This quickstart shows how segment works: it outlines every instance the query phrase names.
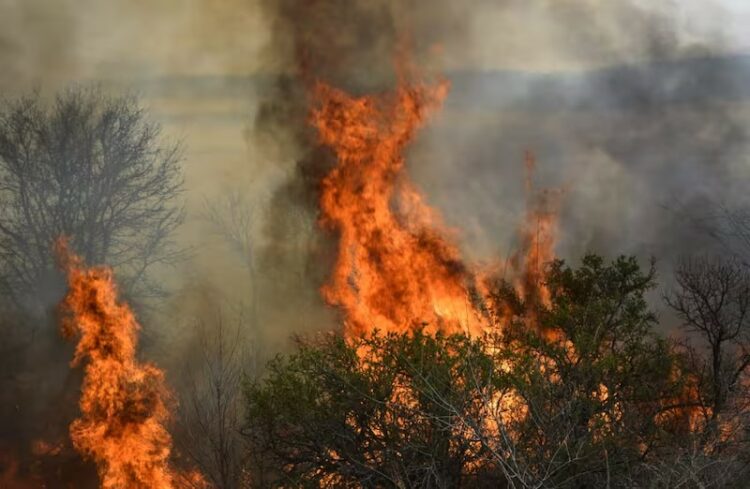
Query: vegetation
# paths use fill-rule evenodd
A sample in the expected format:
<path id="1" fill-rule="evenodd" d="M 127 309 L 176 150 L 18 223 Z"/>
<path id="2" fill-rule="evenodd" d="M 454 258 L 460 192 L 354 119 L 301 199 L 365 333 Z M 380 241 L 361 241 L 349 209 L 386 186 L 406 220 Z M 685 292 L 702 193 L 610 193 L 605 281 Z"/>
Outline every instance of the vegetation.
<path id="1" fill-rule="evenodd" d="M 698 358 L 713 361 L 695 346 L 687 357 L 684 345 L 669 341 L 656 333 L 657 320 L 645 297 L 655 285 L 653 268 L 644 272 L 633 258 L 620 257 L 608 265 L 598 256 L 588 255 L 576 269 L 559 260 L 549 264 L 546 285 L 550 293 L 549 304 L 527 304 L 506 285 L 498 282 L 493 304 L 516 312 L 501 333 L 473 339 L 463 335 L 428 335 L 419 329 L 406 335 L 378 334 L 348 341 L 334 334 L 315 341 L 300 342 L 297 353 L 271 361 L 265 379 L 248 382 L 245 388 L 245 422 L 243 433 L 255 462 L 249 470 L 257 487 L 537 487 L 728 487 L 746 467 L 744 403 L 739 379 L 721 393 L 722 401 L 718 404 L 715 383 Z M 727 434 L 727 425 L 700 422 L 707 411 L 710 419 L 731 419 L 732 432 Z M 734 361 L 731 371 L 742 377 L 747 365 Z M 697 336 L 694 343 L 711 345 L 711 335 Z M 685 282 L 676 294 L 687 294 Z"/>
<path id="2" fill-rule="evenodd" d="M 344 487 L 457 487 L 476 475 L 485 450 L 475 439 L 468 424 L 456 422 L 458 415 L 472 421 L 480 418 L 484 397 L 491 394 L 493 365 L 481 342 L 462 336 L 427 335 L 418 330 L 410 335 L 376 335 L 351 342 L 332 335 L 315 344 L 301 343 L 299 351 L 287 359 L 278 358 L 269 365 L 269 376 L 261 383 L 250 383 L 246 389 L 247 423 L 245 433 L 255 449 L 267 455 L 264 467 L 275 467 L 280 481 L 302 486 L 338 485 Z"/>
<path id="3" fill-rule="evenodd" d="M 181 146 L 163 141 L 158 123 L 151 121 L 148 113 L 133 96 L 110 96 L 96 89 L 72 88 L 49 99 L 36 92 L 0 104 L 0 337 L 0 460 L 5 456 L 6 445 L 14 449 L 22 472 L 30 467 L 50 485 L 89 488 L 96 483 L 96 474 L 69 445 L 68 426 L 76 413 L 81 378 L 65 367 L 70 362 L 70 351 L 60 339 L 54 310 L 64 293 L 64 280 L 56 265 L 52 245 L 61 236 L 67 237 L 73 249 L 91 264 L 106 264 L 115 268 L 120 289 L 130 298 L 155 297 L 164 291 L 149 277 L 157 265 L 175 262 L 181 253 L 171 236 L 184 217 L 179 199 L 182 191 Z M 7 466 L 0 466 L 1 481 Z"/>
<path id="4" fill-rule="evenodd" d="M 154 294 L 160 289 L 147 279 L 149 270 L 156 264 L 172 261 L 177 250 L 170 236 L 183 218 L 177 199 L 182 187 L 179 146 L 160 142 L 160 127 L 149 120 L 143 108 L 132 97 L 109 97 L 93 89 L 74 89 L 60 93 L 48 105 L 38 92 L 11 102 L 0 109 L 0 287 L 3 297 L 24 308 L 45 308 L 55 303 L 60 292 L 52 285 L 60 282 L 51 250 L 52 243 L 61 235 L 68 236 L 74 249 L 89 263 L 107 264 L 118 270 L 121 286 L 131 294 Z"/>
<path id="5" fill-rule="evenodd" d="M 479 488 L 672 488 L 741 487 L 750 475 L 748 371 L 750 367 L 750 273 L 744 260 L 700 256 L 684 258 L 675 271 L 675 287 L 662 296 L 681 326 L 677 339 L 665 336 L 653 308 L 654 266 L 644 270 L 632 256 L 609 261 L 589 254 L 576 267 L 558 259 L 546 265 L 542 292 L 524 294 L 499 278 L 477 302 L 497 328 L 482 337 L 428 332 L 430 325 L 417 325 L 405 334 L 376 332 L 356 339 L 333 334 L 298 340 L 295 352 L 275 357 L 258 376 L 241 340 L 245 319 L 232 326 L 219 314 L 200 323 L 190 357 L 196 359 L 180 373 L 180 405 L 175 407 L 174 432 L 180 462 L 198 469 L 207 483 L 221 489 L 252 487 Z M 177 200 L 182 188 L 179 146 L 160 143 L 159 130 L 133 98 L 110 98 L 97 91 L 75 90 L 62 93 L 49 105 L 36 93 L 5 105 L 0 112 L 0 327 L 4 340 L 0 350 L 1 411 L 0 438 L 17 446 L 46 437 L 54 442 L 32 446 L 36 458 L 58 460 L 34 473 L 59 484 L 94 487 L 97 473 L 64 447 L 80 378 L 60 367 L 70 358 L 53 335 L 36 336 L 39 313 L 55 303 L 56 268 L 49 247 L 63 234 L 86 262 L 113 265 L 127 295 L 155 295 L 161 291 L 147 277 L 155 265 L 172 262 L 180 253 L 170 238 L 183 217 Z M 243 256 L 255 288 L 260 258 L 252 237 L 253 211 L 238 194 L 206 206 L 204 218 Z M 746 239 L 749 219 L 743 214 L 726 214 L 727 226 Z M 248 323 L 258 325 L 258 304 L 266 296 L 253 288 Z M 307 219 L 300 239 L 306 247 L 313 225 Z"/>

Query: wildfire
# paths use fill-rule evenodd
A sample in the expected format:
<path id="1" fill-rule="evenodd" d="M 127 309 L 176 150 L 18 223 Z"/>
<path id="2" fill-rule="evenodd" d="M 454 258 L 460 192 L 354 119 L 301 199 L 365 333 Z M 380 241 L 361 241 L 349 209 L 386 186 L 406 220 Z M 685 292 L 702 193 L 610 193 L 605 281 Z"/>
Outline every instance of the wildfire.
<path id="1" fill-rule="evenodd" d="M 322 292 L 327 303 L 340 307 L 345 312 L 345 334 L 354 336 L 374 330 L 403 332 L 416 325 L 427 325 L 428 330 L 483 334 L 491 325 L 477 303 L 484 273 L 464 264 L 456 245 L 450 241 L 438 213 L 429 207 L 404 171 L 404 150 L 431 113 L 439 109 L 450 88 L 446 82 L 428 84 L 407 82 L 403 77 L 394 93 L 356 97 L 323 83 L 316 83 L 311 92 L 315 102 L 310 121 L 318 132 L 320 142 L 331 148 L 336 156 L 336 166 L 323 180 L 320 202 L 323 225 L 339 234 L 339 251 L 332 277 Z M 554 257 L 556 214 L 552 209 L 554 191 L 535 192 L 532 183 L 534 160 L 530 153 L 526 156 L 527 176 L 528 214 L 521 230 L 521 248 L 511 264 L 515 287 L 523 298 L 547 304 L 550 297 L 543 284 L 542 266 Z"/>
<path id="2" fill-rule="evenodd" d="M 378 96 L 355 97 L 320 82 L 312 90 L 317 103 L 312 113 L 312 123 L 318 130 L 321 142 L 332 148 L 337 158 L 337 165 L 322 181 L 321 211 L 323 224 L 339 233 L 339 255 L 330 281 L 323 291 L 324 299 L 345 311 L 346 334 L 360 334 L 374 328 L 383 331 L 406 331 L 418 320 L 432 328 L 479 333 L 486 324 L 471 303 L 469 293 L 473 285 L 473 276 L 461 260 L 457 248 L 443 237 L 439 216 L 425 204 L 422 197 L 404 173 L 404 149 L 431 112 L 439 106 L 449 90 L 446 82 L 431 85 L 401 83 L 395 93 Z"/>
<path id="3" fill-rule="evenodd" d="M 69 291 L 61 306 L 63 317 L 61 327 L 63 335 L 69 339 L 79 337 L 71 367 L 84 365 L 84 376 L 80 401 L 81 416 L 70 425 L 70 434 L 74 447 L 83 455 L 94 460 L 97 465 L 102 489 L 168 489 L 188 486 L 183 481 L 196 478 L 193 474 L 181 474 L 170 467 L 171 437 L 164 425 L 169 418 L 168 401 L 170 396 L 164 381 L 164 373 L 154 365 L 140 363 L 136 358 L 137 337 L 140 327 L 128 305 L 118 301 L 117 290 L 111 270 L 105 267 L 85 267 L 80 258 L 68 252 L 65 240 L 59 240 L 56 246 L 61 265 L 67 274 Z"/>
<path id="4" fill-rule="evenodd" d="M 549 290 L 544 286 L 544 265 L 555 258 L 554 248 L 557 236 L 557 210 L 561 193 L 561 189 L 546 189 L 536 190 L 533 183 L 533 177 L 537 160 L 532 152 L 527 151 L 525 157 L 525 166 L 526 172 L 525 185 L 527 201 L 526 205 L 527 215 L 519 231 L 521 241 L 520 252 L 513 257 L 513 267 L 517 275 L 516 286 L 519 293 L 526 301 L 548 306 L 550 302 Z"/>

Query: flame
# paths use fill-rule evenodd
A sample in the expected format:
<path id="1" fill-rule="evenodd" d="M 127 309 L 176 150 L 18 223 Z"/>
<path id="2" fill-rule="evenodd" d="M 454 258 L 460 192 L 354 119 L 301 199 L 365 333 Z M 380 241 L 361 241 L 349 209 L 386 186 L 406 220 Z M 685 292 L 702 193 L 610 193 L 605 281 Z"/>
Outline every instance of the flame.
<path id="1" fill-rule="evenodd" d="M 554 250 L 557 238 L 559 207 L 563 192 L 561 188 L 548 188 L 536 189 L 533 181 L 536 165 L 536 158 L 532 151 L 525 151 L 525 171 L 526 215 L 518 232 L 521 241 L 519 251 L 512 257 L 511 262 L 515 289 L 526 305 L 525 315 L 530 327 L 540 328 L 537 311 L 542 307 L 551 307 L 551 294 L 545 282 L 545 265 L 557 258 Z M 548 340 L 562 342 L 566 341 L 559 333 L 549 329 L 542 332 Z M 567 348 L 573 352 L 572 344 Z"/>
<path id="2" fill-rule="evenodd" d="M 557 224 L 559 200 L 562 192 L 560 189 L 546 189 L 536 190 L 533 183 L 536 161 L 535 155 L 531 151 L 527 151 L 525 155 L 525 167 L 526 171 L 525 184 L 527 203 L 526 202 L 527 215 L 519 231 L 521 241 L 520 252 L 516 254 L 513 260 L 518 277 L 516 281 L 516 288 L 520 296 L 525 298 L 528 303 L 551 306 L 550 293 L 544 282 L 544 265 L 555 259 L 554 249 L 557 238 Z"/>
<path id="3" fill-rule="evenodd" d="M 61 442 L 52 443 L 42 439 L 37 439 L 32 442 L 31 447 L 31 453 L 37 457 L 42 456 L 55 456 L 60 455 L 63 449 L 63 443 Z"/>
<path id="4" fill-rule="evenodd" d="M 69 290 L 60 308 L 64 314 L 61 325 L 63 335 L 68 339 L 79 337 L 71 367 L 84 365 L 84 377 L 79 405 L 82 415 L 70 425 L 70 435 L 74 446 L 78 452 L 96 462 L 102 489 L 167 489 L 185 487 L 182 481 L 195 476 L 180 474 L 171 467 L 168 461 L 171 450 L 171 437 L 165 426 L 170 414 L 168 408 L 170 396 L 164 380 L 164 373 L 154 365 L 141 363 L 136 359 L 137 337 L 140 327 L 128 305 L 118 301 L 117 290 L 111 269 L 104 267 L 85 267 L 80 258 L 70 253 L 65 240 L 61 238 L 55 246 L 62 267 L 67 274 Z"/>
<path id="5" fill-rule="evenodd" d="M 439 214 L 429 206 L 404 171 L 405 162 L 404 151 L 431 114 L 441 107 L 450 87 L 446 81 L 429 84 L 409 82 L 402 75 L 394 93 L 356 97 L 321 82 L 314 85 L 311 93 L 314 103 L 310 122 L 318 130 L 319 142 L 331 148 L 336 157 L 336 165 L 323 180 L 320 202 L 323 226 L 339 234 L 338 255 L 331 278 L 322 291 L 324 300 L 344 311 L 345 335 L 359 335 L 373 330 L 403 332 L 415 326 L 427 326 L 427 331 L 463 332 L 478 336 L 490 328 L 491 322 L 482 311 L 478 300 L 487 272 L 464 263 L 456 246 L 450 239 Z M 536 192 L 532 184 L 534 157 L 528 152 L 526 160 L 527 217 L 521 229 L 521 248 L 510 263 L 515 289 L 530 303 L 549 304 L 549 293 L 543 284 L 543 265 L 554 258 L 557 219 L 555 191 Z"/>
<path id="6" fill-rule="evenodd" d="M 442 82 L 432 85 L 401 83 L 395 93 L 373 96 L 355 97 L 323 83 L 317 83 L 311 91 L 316 103 L 311 119 L 319 134 L 320 142 L 331 147 L 338 163 L 322 182 L 321 208 L 323 225 L 339 234 L 339 252 L 331 280 L 322 290 L 327 303 L 341 307 L 345 313 L 345 333 L 352 336 L 372 330 L 404 332 L 420 322 L 432 330 L 441 329 L 452 332 L 481 333 L 487 324 L 469 299 L 475 277 L 461 260 L 457 247 L 444 237 L 440 216 L 426 205 L 421 195 L 403 172 L 405 161 L 403 152 L 429 114 L 440 106 L 448 91 L 448 83 Z"/>

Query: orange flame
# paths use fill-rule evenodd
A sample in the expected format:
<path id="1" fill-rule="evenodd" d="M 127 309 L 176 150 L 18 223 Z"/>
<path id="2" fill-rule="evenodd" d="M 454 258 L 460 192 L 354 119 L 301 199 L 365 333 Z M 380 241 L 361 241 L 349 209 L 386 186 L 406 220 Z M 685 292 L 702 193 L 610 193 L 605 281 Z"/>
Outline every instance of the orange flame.
<path id="1" fill-rule="evenodd" d="M 154 365 L 140 363 L 136 358 L 137 336 L 140 327 L 128 305 L 118 301 L 117 290 L 111 269 L 104 267 L 86 268 L 80 258 L 69 253 L 65 239 L 56 242 L 56 250 L 62 267 L 67 274 L 69 290 L 61 306 L 63 317 L 61 327 L 63 335 L 69 339 L 79 337 L 71 367 L 84 364 L 84 377 L 80 402 L 81 416 L 70 425 L 70 434 L 74 447 L 84 456 L 96 461 L 102 489 L 168 489 L 182 487 L 186 476 L 175 471 L 168 462 L 171 450 L 171 437 L 164 425 L 170 416 L 167 405 L 170 396 L 164 381 L 164 373 Z"/>
<path id="2" fill-rule="evenodd" d="M 310 91 L 315 102 L 310 121 L 318 132 L 320 142 L 333 149 L 337 164 L 323 180 L 320 202 L 323 225 L 339 234 L 338 255 L 332 277 L 322 291 L 325 301 L 344 310 L 346 335 L 357 335 L 373 330 L 403 332 L 416 325 L 427 325 L 428 330 L 482 334 L 490 327 L 490 321 L 481 311 L 476 299 L 483 273 L 475 272 L 462 261 L 457 246 L 448 240 L 439 215 L 427 205 L 404 171 L 405 159 L 403 153 L 429 115 L 440 107 L 450 88 L 446 82 L 432 84 L 408 83 L 402 79 L 394 93 L 356 97 L 320 82 Z M 550 204 L 554 191 L 534 192 L 531 180 L 535 161 L 529 152 L 526 159 L 527 171 L 528 216 L 521 230 L 521 251 L 511 263 L 515 286 L 521 296 L 546 305 L 550 295 L 543 285 L 543 265 L 554 258 L 556 213 Z"/>
<path id="3" fill-rule="evenodd" d="M 312 124 L 317 128 L 321 142 L 333 149 L 337 159 L 336 167 L 323 179 L 321 197 L 322 223 L 339 234 L 339 252 L 331 280 L 322 291 L 328 303 L 341 307 L 345 313 L 346 334 L 359 334 L 375 329 L 382 331 L 406 331 L 418 322 L 428 325 L 428 329 L 481 333 L 485 321 L 470 302 L 473 275 L 461 261 L 457 247 L 445 239 L 440 232 L 440 217 L 424 203 L 422 197 L 405 174 L 403 151 L 430 113 L 440 106 L 448 91 L 447 82 L 432 85 L 401 84 L 394 94 L 356 97 L 322 83 L 315 85 L 313 95 L 317 103 L 312 112 Z"/>
<path id="4" fill-rule="evenodd" d="M 520 242 L 520 250 L 514 256 L 511 262 L 515 279 L 515 288 L 520 297 L 522 297 L 527 305 L 527 315 L 532 322 L 536 323 L 536 312 L 540 306 L 549 307 L 551 302 L 550 292 L 545 283 L 544 274 L 544 266 L 556 258 L 554 249 L 557 239 L 557 224 L 559 203 L 563 189 L 536 189 L 533 180 L 536 164 L 535 154 L 528 150 L 525 155 L 525 166 L 526 216 L 519 230 Z"/>

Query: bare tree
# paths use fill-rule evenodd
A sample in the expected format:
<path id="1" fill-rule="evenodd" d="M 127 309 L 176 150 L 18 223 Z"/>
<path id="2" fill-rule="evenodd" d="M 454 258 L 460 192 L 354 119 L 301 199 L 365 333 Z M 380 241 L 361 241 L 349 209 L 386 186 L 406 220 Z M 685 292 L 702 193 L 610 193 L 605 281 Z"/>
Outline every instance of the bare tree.
<path id="1" fill-rule="evenodd" d="M 148 120 L 146 112 L 134 97 L 108 97 L 98 90 L 78 88 L 59 93 L 49 105 L 37 92 L 8 103 L 0 110 L 0 284 L 3 293 L 18 305 L 45 306 L 51 292 L 49 286 L 58 280 L 50 249 L 54 240 L 63 235 L 68 236 L 74 249 L 89 263 L 107 263 L 116 269 L 124 290 L 131 294 L 154 294 L 160 290 L 148 280 L 148 271 L 153 265 L 172 262 L 180 253 L 170 237 L 184 216 L 177 199 L 182 189 L 179 144 L 160 144 L 160 125 Z"/>
<path id="2" fill-rule="evenodd" d="M 705 204 L 702 212 L 697 212 L 692 208 L 678 202 L 676 206 L 672 209 L 680 219 L 688 223 L 700 233 L 712 239 L 722 253 L 738 258 L 745 266 L 750 266 L 750 208 L 746 205 L 732 205 L 719 201 L 710 201 Z"/>
<path id="3" fill-rule="evenodd" d="M 691 257 L 682 259 L 675 273 L 677 289 L 665 295 L 665 300 L 683 322 L 683 329 L 701 341 L 705 348 L 695 349 L 689 342 L 685 346 L 685 355 L 693 373 L 697 378 L 699 389 L 698 395 L 700 403 L 706 407 L 705 413 L 711 424 L 715 425 L 719 417 L 731 410 L 735 415 L 745 411 L 742 380 L 750 365 L 750 273 L 745 265 L 736 258 Z"/>
<path id="4" fill-rule="evenodd" d="M 740 454 L 729 454 L 719 457 L 705 452 L 703 444 L 699 442 L 680 450 L 673 450 L 644 461 L 636 467 L 625 481 L 625 487 L 632 488 L 680 488 L 684 489 L 731 488 L 741 488 L 746 486 L 747 463 Z"/>
<path id="5" fill-rule="evenodd" d="M 202 217 L 211 225 L 214 232 L 226 241 L 242 259 L 245 265 L 252 273 L 255 268 L 256 258 L 256 243 L 254 238 L 255 228 L 257 224 L 258 205 L 254 202 L 250 202 L 243 193 L 237 190 L 230 190 L 221 197 L 217 199 L 204 202 Z"/>
<path id="6" fill-rule="evenodd" d="M 741 207 L 735 208 L 731 208 L 725 205 L 717 205 L 713 218 L 715 222 L 714 226 L 710 231 L 712 236 L 715 238 L 731 252 L 739 257 L 745 265 L 750 265 L 750 209 Z"/>
<path id="7" fill-rule="evenodd" d="M 209 232 L 219 239 L 239 259 L 249 281 L 248 302 L 248 320 L 258 335 L 258 341 L 266 345 L 280 341 L 279 328 L 268 329 L 268 325 L 278 323 L 293 324 L 297 321 L 305 321 L 298 327 L 290 327 L 298 330 L 310 324 L 309 318 L 299 314 L 300 310 L 309 311 L 320 304 L 318 286 L 322 279 L 321 257 L 315 253 L 320 253 L 315 216 L 307 209 L 298 205 L 280 205 L 276 199 L 269 201 L 264 189 L 233 189 L 229 188 L 220 196 L 205 200 L 201 214 Z"/>
<path id="8" fill-rule="evenodd" d="M 250 319 L 253 326 L 257 326 L 258 320 L 259 283 L 258 262 L 258 244 L 256 239 L 258 222 L 259 206 L 256 202 L 251 202 L 244 194 L 237 190 L 231 190 L 215 200 L 205 200 L 203 208 L 202 217 L 210 226 L 213 232 L 217 235 L 239 256 L 251 282 L 250 301 Z"/>
<path id="9" fill-rule="evenodd" d="M 248 353 L 243 335 L 244 323 L 241 314 L 235 325 L 228 327 L 223 314 L 218 311 L 213 322 L 198 321 L 196 325 L 199 338 L 199 360 L 192 371 L 188 372 L 188 386 L 182 397 L 180 412 L 181 433 L 177 440 L 182 451 L 216 489 L 235 489 L 240 488 L 243 472 L 240 426 L 242 422 L 241 399 L 244 368 L 252 366 L 248 359 Z"/>

